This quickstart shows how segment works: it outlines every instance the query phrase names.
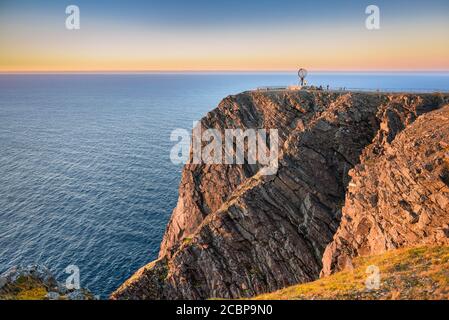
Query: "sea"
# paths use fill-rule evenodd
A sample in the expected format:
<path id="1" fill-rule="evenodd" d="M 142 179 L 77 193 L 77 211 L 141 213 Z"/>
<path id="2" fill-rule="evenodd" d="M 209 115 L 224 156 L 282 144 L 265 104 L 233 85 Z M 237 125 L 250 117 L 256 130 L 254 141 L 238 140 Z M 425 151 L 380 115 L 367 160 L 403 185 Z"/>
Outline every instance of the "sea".
<path id="1" fill-rule="evenodd" d="M 172 210 L 176 204 L 182 166 L 170 162 L 170 150 L 177 143 L 170 140 L 170 134 L 176 129 L 192 130 L 193 122 L 200 119 L 226 96 L 259 87 L 296 85 L 298 81 L 296 72 L 208 73 L 194 73 L 76 74 L 0 74 L 0 274 L 17 265 L 40 264 L 47 266 L 62 283 L 72 273 L 66 273 L 66 267 L 73 266 L 79 267 L 80 285 L 104 299 L 139 268 L 157 257 L 160 243 Z M 393 91 L 449 91 L 449 73 L 321 73 L 309 73 L 307 80 L 310 85 L 347 89 Z"/>

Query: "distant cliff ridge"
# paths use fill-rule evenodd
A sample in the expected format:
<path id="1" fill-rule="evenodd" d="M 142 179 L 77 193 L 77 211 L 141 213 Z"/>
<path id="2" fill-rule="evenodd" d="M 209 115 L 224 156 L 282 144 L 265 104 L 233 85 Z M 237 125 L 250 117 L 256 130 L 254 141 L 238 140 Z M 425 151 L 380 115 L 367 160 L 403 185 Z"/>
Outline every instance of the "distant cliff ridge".
<path id="1" fill-rule="evenodd" d="M 185 166 L 180 184 L 178 204 L 174 210 L 162 242 L 159 259 L 142 268 L 111 295 L 112 299 L 191 299 L 248 297 L 276 290 L 293 284 L 309 282 L 318 278 L 323 268 L 323 255 L 326 250 L 324 274 L 329 274 L 357 255 L 390 249 L 413 243 L 446 243 L 449 236 L 445 229 L 449 221 L 447 204 L 449 197 L 445 165 L 449 135 L 447 128 L 448 107 L 441 108 L 449 102 L 449 95 L 433 94 L 398 94 L 319 91 L 283 91 L 249 92 L 227 97 L 200 122 L 204 128 L 229 129 L 278 129 L 280 150 L 278 171 L 274 176 L 259 175 L 260 165 L 216 165 L 190 164 Z M 358 176 L 370 178 L 382 170 L 393 177 L 390 184 L 386 176 L 380 178 L 379 184 L 364 183 Z M 405 208 L 404 218 L 375 209 L 378 203 L 388 210 L 388 202 L 393 207 Z M 396 196 L 381 194 L 385 184 L 385 192 L 394 181 L 404 181 L 395 187 Z M 415 165 L 417 170 L 412 174 L 395 166 L 410 167 L 412 160 L 423 159 Z M 415 149 L 412 141 L 407 139 L 407 133 L 420 139 L 420 147 Z M 356 238 L 352 230 L 372 235 L 367 239 Z M 417 182 L 425 191 L 415 189 L 406 179 Z M 429 130 L 433 126 L 444 129 L 437 135 Z M 426 174 L 429 161 L 436 171 Z M 426 118 L 413 127 L 413 123 L 425 114 Z M 361 224 L 351 224 L 352 215 Z M 397 162 L 390 162 L 396 153 Z M 400 196 L 409 189 L 409 195 Z M 343 209 L 344 221 L 340 223 Z M 394 235 L 395 230 L 403 235 Z M 384 219 L 394 219 L 391 223 Z M 392 167 L 390 174 L 388 164 Z"/>

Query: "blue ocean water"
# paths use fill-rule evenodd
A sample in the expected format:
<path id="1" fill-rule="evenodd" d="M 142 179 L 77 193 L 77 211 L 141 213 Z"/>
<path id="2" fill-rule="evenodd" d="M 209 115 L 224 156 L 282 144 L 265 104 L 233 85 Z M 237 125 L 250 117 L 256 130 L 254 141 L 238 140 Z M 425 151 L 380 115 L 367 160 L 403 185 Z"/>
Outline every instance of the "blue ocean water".
<path id="1" fill-rule="evenodd" d="M 37 263 L 47 265 L 61 280 L 65 279 L 64 269 L 69 265 L 76 265 L 80 268 L 81 284 L 105 298 L 138 268 L 157 257 L 160 242 L 171 212 L 176 204 L 181 167 L 170 162 L 170 150 L 174 143 L 170 141 L 170 133 L 177 128 L 191 129 L 193 121 L 198 120 L 214 107 L 225 96 L 261 86 L 291 85 L 297 82 L 295 75 L 287 73 L 217 74 L 146 74 L 0 75 L 0 273 L 14 265 Z M 420 91 L 449 90 L 449 74 L 331 74 L 321 73 L 309 76 L 309 84 L 337 87 Z"/>

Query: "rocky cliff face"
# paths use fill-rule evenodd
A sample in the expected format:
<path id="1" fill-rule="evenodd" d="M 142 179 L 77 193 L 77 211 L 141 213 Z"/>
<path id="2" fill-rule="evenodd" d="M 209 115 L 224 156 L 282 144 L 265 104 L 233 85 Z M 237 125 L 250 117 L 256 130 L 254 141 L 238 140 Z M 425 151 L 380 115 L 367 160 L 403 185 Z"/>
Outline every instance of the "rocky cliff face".
<path id="1" fill-rule="evenodd" d="M 409 126 L 405 114 L 409 113 L 400 105 L 393 115 L 385 117 L 379 133 L 371 146 L 366 149 L 359 164 L 349 173 L 352 178 L 347 193 L 342 222 L 331 244 L 327 247 L 323 259 L 323 275 L 327 275 L 351 266 L 351 260 L 355 257 L 382 253 L 392 249 L 428 244 L 449 244 L 449 106 L 422 116 Z M 402 132 L 398 133 L 402 127 L 406 127 Z"/>
<path id="2" fill-rule="evenodd" d="M 447 102 L 448 96 L 430 95 L 325 92 L 321 91 L 277 91 L 273 92 L 249 92 L 225 98 L 217 108 L 200 121 L 202 127 L 224 130 L 230 128 L 253 128 L 278 129 L 280 145 L 279 168 L 275 175 L 267 176 L 260 175 L 258 165 L 186 165 L 183 171 L 178 203 L 169 222 L 158 259 L 140 270 L 112 295 L 112 299 L 199 299 L 215 297 L 229 298 L 246 297 L 275 290 L 292 284 L 307 282 L 317 278 L 322 268 L 322 255 L 340 225 L 341 209 L 345 202 L 346 189 L 350 180 L 347 172 L 359 163 L 361 154 L 380 154 L 384 143 L 392 142 L 396 135 L 422 114 L 438 108 Z"/>

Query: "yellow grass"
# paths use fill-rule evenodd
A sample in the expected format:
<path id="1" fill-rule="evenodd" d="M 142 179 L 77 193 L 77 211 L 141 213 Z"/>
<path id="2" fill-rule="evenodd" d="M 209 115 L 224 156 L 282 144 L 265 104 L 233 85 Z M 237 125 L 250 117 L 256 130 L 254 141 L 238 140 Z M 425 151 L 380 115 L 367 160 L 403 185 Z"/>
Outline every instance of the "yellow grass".
<path id="1" fill-rule="evenodd" d="M 271 293 L 259 295 L 253 299 L 262 300 L 319 299 L 427 299 L 449 299 L 449 246 L 440 246 L 438 247 L 421 247 L 395 250 L 376 256 L 355 258 L 353 262 L 354 269 L 337 273 L 310 283 L 296 285 Z M 380 288 L 368 290 L 365 283 L 370 274 L 366 271 L 369 266 L 378 266 L 380 273 Z"/>
<path id="2" fill-rule="evenodd" d="M 40 283 L 32 278 L 26 277 L 20 277 L 13 285 L 9 285 L 8 288 L 4 288 L 3 292 L 0 296 L 0 300 L 41 300 L 45 299 L 48 292 L 45 286 Z"/>

